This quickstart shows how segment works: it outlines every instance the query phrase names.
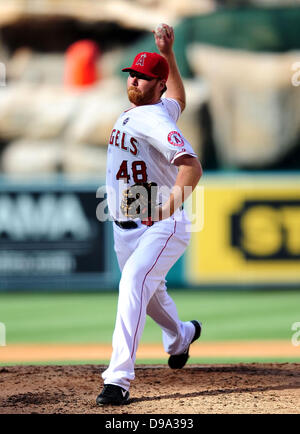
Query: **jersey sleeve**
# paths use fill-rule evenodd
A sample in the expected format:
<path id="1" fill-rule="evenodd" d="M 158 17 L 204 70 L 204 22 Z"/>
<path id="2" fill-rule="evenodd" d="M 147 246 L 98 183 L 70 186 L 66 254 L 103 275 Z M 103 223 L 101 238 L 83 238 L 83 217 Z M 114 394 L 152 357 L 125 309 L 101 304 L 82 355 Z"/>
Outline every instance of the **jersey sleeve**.
<path id="1" fill-rule="evenodd" d="M 181 109 L 179 104 L 176 99 L 170 98 L 162 98 L 162 103 L 165 109 L 171 118 L 176 122 L 177 122 L 181 113 Z"/>
<path id="2" fill-rule="evenodd" d="M 177 158 L 186 154 L 197 158 L 197 155 L 194 151 L 190 143 L 185 138 L 180 130 L 177 126 L 175 122 L 163 120 L 153 125 L 153 128 L 149 132 L 147 138 L 150 144 L 156 148 L 160 153 L 162 153 L 167 160 L 170 164 L 174 164 Z"/>

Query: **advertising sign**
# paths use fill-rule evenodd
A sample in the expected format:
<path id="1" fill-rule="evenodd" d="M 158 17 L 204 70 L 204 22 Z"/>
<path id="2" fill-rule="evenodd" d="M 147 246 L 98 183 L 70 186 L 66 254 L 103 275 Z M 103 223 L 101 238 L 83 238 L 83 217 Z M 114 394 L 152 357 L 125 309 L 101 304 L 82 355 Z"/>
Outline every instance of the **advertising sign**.
<path id="1" fill-rule="evenodd" d="M 266 176 L 259 177 L 255 176 L 215 177 L 209 176 L 203 181 L 204 189 L 204 221 L 203 230 L 192 233 L 191 245 L 188 251 L 186 265 L 186 275 L 189 282 L 193 284 L 237 284 L 292 283 L 300 286 L 300 176 Z"/>
<path id="2" fill-rule="evenodd" d="M 78 283 L 85 282 L 86 287 L 106 285 L 111 272 L 109 222 L 99 222 L 96 217 L 96 208 L 99 201 L 96 197 L 97 185 L 83 186 L 77 186 L 64 183 L 60 183 L 41 186 L 10 186 L 1 184 L 0 195 L 0 288 L 11 287 L 15 284 L 24 288 L 60 286 L 64 289 L 75 289 Z"/>

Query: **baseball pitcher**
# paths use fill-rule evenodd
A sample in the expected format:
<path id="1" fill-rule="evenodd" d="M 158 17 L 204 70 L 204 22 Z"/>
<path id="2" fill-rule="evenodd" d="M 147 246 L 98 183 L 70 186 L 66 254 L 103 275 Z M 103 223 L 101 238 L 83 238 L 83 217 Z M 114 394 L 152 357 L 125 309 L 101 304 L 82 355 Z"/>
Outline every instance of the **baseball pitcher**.
<path id="1" fill-rule="evenodd" d="M 185 250 L 190 238 L 189 221 L 183 208 L 183 202 L 196 186 L 202 174 L 201 165 L 191 145 L 185 138 L 176 123 L 185 106 L 185 91 L 173 50 L 174 32 L 172 27 L 163 24 L 153 32 L 159 53 L 141 52 L 134 59 L 132 65 L 122 70 L 128 73 L 127 92 L 131 107 L 120 115 L 114 126 L 109 139 L 107 159 L 107 176 L 106 180 L 109 210 L 113 219 L 114 245 L 121 273 L 117 313 L 113 338 L 113 350 L 109 366 L 103 373 L 104 388 L 95 401 L 100 405 L 120 405 L 128 403 L 130 383 L 135 377 L 134 368 L 137 348 L 143 331 L 147 314 L 162 328 L 164 350 L 169 354 L 168 365 L 173 369 L 181 369 L 189 358 L 189 346 L 201 335 L 201 323 L 196 320 L 183 322 L 179 319 L 174 301 L 167 293 L 165 276 Z"/>

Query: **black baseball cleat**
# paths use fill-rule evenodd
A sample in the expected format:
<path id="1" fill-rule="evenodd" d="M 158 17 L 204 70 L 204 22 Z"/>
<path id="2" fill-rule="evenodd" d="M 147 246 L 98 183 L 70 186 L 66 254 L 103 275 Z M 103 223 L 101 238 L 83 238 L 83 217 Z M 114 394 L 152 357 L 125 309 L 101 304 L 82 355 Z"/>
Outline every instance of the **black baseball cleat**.
<path id="1" fill-rule="evenodd" d="M 200 337 L 202 328 L 202 323 L 196 320 L 191 321 L 195 327 L 195 333 L 193 338 L 190 344 L 185 352 L 181 354 L 175 355 L 171 355 L 168 360 L 168 364 L 171 369 L 180 369 L 184 367 L 189 357 L 189 348 L 192 343 Z"/>
<path id="2" fill-rule="evenodd" d="M 102 391 L 96 399 L 96 403 L 99 405 L 121 405 L 128 404 L 129 398 L 129 392 L 119 386 L 110 384 L 105 384 Z"/>

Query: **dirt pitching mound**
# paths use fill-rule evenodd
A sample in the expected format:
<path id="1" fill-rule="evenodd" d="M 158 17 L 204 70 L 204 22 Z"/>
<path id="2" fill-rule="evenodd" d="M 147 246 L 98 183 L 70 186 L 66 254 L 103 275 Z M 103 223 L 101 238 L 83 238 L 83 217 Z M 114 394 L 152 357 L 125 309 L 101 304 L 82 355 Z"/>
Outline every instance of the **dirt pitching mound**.
<path id="1" fill-rule="evenodd" d="M 220 365 L 187 365 L 183 370 L 172 370 L 163 365 L 136 365 L 136 379 L 132 383 L 130 393 L 131 397 L 129 405 L 117 407 L 113 406 L 101 407 L 96 405 L 95 400 L 103 385 L 101 374 L 106 367 L 102 365 L 40 366 L 16 366 L 0 367 L 0 414 L 42 413 L 71 414 L 113 414 L 199 414 L 242 413 L 246 414 L 261 413 L 300 413 L 300 364 L 289 363 L 279 364 L 254 364 Z"/>

